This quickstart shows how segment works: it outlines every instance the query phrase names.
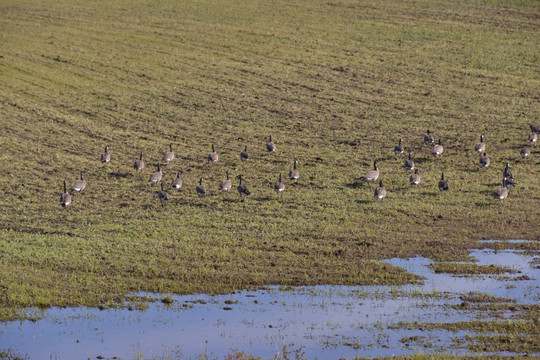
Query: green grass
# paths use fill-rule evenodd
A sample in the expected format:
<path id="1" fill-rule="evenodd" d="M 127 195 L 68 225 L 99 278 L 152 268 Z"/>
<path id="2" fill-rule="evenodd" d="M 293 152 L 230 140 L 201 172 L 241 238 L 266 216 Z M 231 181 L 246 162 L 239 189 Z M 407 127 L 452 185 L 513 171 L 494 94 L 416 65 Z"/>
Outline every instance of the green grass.
<path id="1" fill-rule="evenodd" d="M 478 239 L 540 239 L 538 227 L 540 192 L 538 150 L 526 161 L 519 160 L 519 149 L 527 144 L 528 124 L 538 123 L 540 78 L 538 62 L 540 5 L 534 1 L 224 1 L 54 1 L 45 3 L 37 1 L 4 1 L 0 6 L 0 189 L 0 319 L 14 317 L 13 309 L 30 306 L 95 305 L 117 302 L 120 295 L 140 291 L 169 293 L 220 292 L 272 284 L 294 285 L 333 284 L 400 284 L 415 278 L 376 259 L 420 255 L 443 261 L 464 259 Z M 179 169 L 184 170 L 184 186 L 180 192 L 170 191 L 171 202 L 162 208 L 156 198 L 157 189 L 146 182 L 171 141 L 178 158 L 164 168 L 164 180 L 169 184 Z M 242 173 L 253 194 L 242 203 L 236 193 L 218 194 L 217 187 L 228 168 L 233 176 Z M 422 174 L 422 187 L 410 188 L 401 157 L 391 151 L 401 137 Z M 358 181 L 376 159 L 383 160 L 378 164 L 389 195 L 384 202 L 373 201 L 373 188 Z M 82 169 L 89 183 L 84 195 L 74 194 L 71 208 L 62 209 L 59 204 L 63 180 L 74 181 Z M 504 203 L 493 199 L 505 162 L 510 162 L 518 184 Z M 300 180 L 294 185 L 288 181 L 282 199 L 271 191 L 280 171 L 286 175 L 295 157 L 299 159 Z M 427 128 L 446 146 L 442 158 L 434 159 L 421 139 Z M 492 167 L 480 171 L 473 148 L 484 133 Z M 210 196 L 200 200 L 193 191 L 200 177 L 205 177 Z M 143 150 L 147 168 L 139 175 L 130 166 Z M 436 185 L 443 169 L 450 183 L 450 192 L 441 194 Z M 111 147 L 112 164 L 102 165 L 98 159 L 106 144 Z M 212 142 L 221 156 L 218 164 L 205 163 Z M 238 154 L 247 143 L 253 159 L 241 164 Z M 265 154 L 268 134 L 273 134 L 278 152 Z"/>

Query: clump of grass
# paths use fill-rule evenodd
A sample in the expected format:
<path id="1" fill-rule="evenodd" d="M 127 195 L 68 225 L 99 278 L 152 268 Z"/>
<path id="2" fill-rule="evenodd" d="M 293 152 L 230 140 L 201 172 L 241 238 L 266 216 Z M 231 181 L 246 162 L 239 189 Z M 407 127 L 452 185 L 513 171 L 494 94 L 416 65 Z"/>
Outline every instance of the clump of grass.
<path id="1" fill-rule="evenodd" d="M 501 274 L 510 273 L 512 274 L 517 273 L 517 270 L 492 264 L 490 265 L 480 265 L 465 263 L 435 263 L 428 266 L 431 268 L 437 273 L 448 273 L 458 275 L 464 275 L 487 274 Z"/>

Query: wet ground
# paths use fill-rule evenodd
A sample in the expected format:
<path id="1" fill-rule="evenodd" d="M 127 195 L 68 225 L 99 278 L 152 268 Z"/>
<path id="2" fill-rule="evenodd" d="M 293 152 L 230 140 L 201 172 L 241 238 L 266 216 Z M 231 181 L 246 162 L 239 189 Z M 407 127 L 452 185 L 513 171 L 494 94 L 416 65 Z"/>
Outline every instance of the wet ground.
<path id="1" fill-rule="evenodd" d="M 0 325 L 0 350 L 10 349 L 31 359 L 82 359 L 98 357 L 128 359 L 139 358 L 160 358 L 164 356 L 189 359 L 204 354 L 211 358 L 222 358 L 236 350 L 270 359 L 280 352 L 297 352 L 308 358 L 324 358 L 405 355 L 415 353 L 444 353 L 469 354 L 466 335 L 475 335 L 470 331 L 427 330 L 421 327 L 401 327 L 400 323 L 433 323 L 481 320 L 492 320 L 483 311 L 455 309 L 452 305 L 463 303 L 461 297 L 471 292 L 512 300 L 519 304 L 537 304 L 540 300 L 540 270 L 537 256 L 511 250 L 500 251 L 485 249 L 471 251 L 470 258 L 478 265 L 498 265 L 517 270 L 503 275 L 478 275 L 458 276 L 442 273 L 437 274 L 429 267 L 431 260 L 419 257 L 408 259 L 392 259 L 384 261 L 425 278 L 423 284 L 400 286 L 323 286 L 292 288 L 269 287 L 258 291 L 246 291 L 220 296 L 198 295 L 170 297 L 171 303 L 153 302 L 143 311 L 130 309 L 54 308 L 40 312 L 41 319 L 37 321 L 9 322 Z M 151 294 L 137 294 L 156 297 Z"/>

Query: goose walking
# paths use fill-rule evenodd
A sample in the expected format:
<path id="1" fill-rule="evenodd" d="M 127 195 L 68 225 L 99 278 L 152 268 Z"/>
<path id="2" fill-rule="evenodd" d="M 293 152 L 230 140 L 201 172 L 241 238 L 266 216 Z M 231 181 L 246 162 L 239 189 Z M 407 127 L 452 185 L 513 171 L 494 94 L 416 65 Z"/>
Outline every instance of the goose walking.
<path id="1" fill-rule="evenodd" d="M 237 186 L 237 190 L 243 202 L 245 200 L 245 196 L 250 195 L 250 192 L 246 185 L 242 184 L 243 176 L 244 175 L 237 175 L 239 176 L 235 177 L 239 179 L 239 185 Z"/>
<path id="2" fill-rule="evenodd" d="M 361 179 L 363 181 L 365 181 L 369 183 L 374 182 L 378 179 L 379 175 L 379 171 L 377 165 L 378 160 L 375 160 L 373 164 L 374 168 L 374 169 L 367 172 Z"/>
<path id="3" fill-rule="evenodd" d="M 427 145 L 433 144 L 434 142 L 434 138 L 433 136 L 430 132 L 430 130 L 427 130 L 427 134 L 424 135 L 424 143 Z"/>
<path id="4" fill-rule="evenodd" d="M 398 143 L 399 144 L 394 147 L 394 152 L 397 156 L 397 154 L 402 154 L 404 151 L 404 147 L 402 143 L 403 141 L 404 140 L 400 138 Z"/>
<path id="5" fill-rule="evenodd" d="M 530 155 L 530 150 L 527 148 L 523 148 L 522 150 L 521 148 L 520 154 L 522 158 L 528 158 Z"/>
<path id="6" fill-rule="evenodd" d="M 109 146 L 106 146 L 105 148 L 105 152 L 101 154 L 101 156 L 100 158 L 102 163 L 109 163 L 111 160 L 111 156 L 109 152 Z"/>
<path id="7" fill-rule="evenodd" d="M 503 181 L 506 178 L 513 180 L 514 180 L 514 176 L 513 172 L 509 169 L 509 163 L 506 163 L 505 169 L 503 171 Z"/>
<path id="8" fill-rule="evenodd" d="M 162 161 L 169 163 L 174 159 L 175 155 L 172 149 L 172 142 L 169 146 L 169 151 L 164 154 Z"/>
<path id="9" fill-rule="evenodd" d="M 141 151 L 139 159 L 135 160 L 134 164 L 133 166 L 135 170 L 139 171 L 144 169 L 145 165 L 143 159 L 143 157 L 144 153 L 142 152 Z"/>
<path id="10" fill-rule="evenodd" d="M 161 167 L 159 162 L 157 165 L 157 171 L 152 174 L 149 180 L 149 182 L 151 182 L 153 184 L 160 182 L 162 179 L 162 172 Z"/>
<path id="11" fill-rule="evenodd" d="M 272 135 L 269 136 L 269 141 L 266 145 L 267 152 L 275 152 L 276 150 L 276 146 L 272 139 Z"/>
<path id="12" fill-rule="evenodd" d="M 536 132 L 531 132 L 528 136 L 528 139 L 531 144 L 531 145 L 536 146 L 537 141 L 538 137 L 538 134 Z M 531 131 L 532 131 L 532 127 L 531 126 Z"/>
<path id="13" fill-rule="evenodd" d="M 67 187 L 65 179 L 64 182 L 64 191 L 61 195 L 60 199 L 60 203 L 62 207 L 66 207 L 70 205 L 71 203 L 71 196 L 67 191 Z"/>
<path id="14" fill-rule="evenodd" d="M 299 171 L 297 168 L 298 161 L 296 158 L 294 161 L 293 167 L 294 168 L 289 171 L 289 179 L 292 180 L 298 180 L 299 178 Z"/>
<path id="15" fill-rule="evenodd" d="M 178 190 L 181 189 L 183 182 L 181 178 L 182 170 L 179 170 L 177 174 L 177 177 L 172 181 L 171 186 L 173 188 Z"/>
<path id="16" fill-rule="evenodd" d="M 413 175 L 412 173 L 409 179 L 410 185 L 419 185 L 421 181 L 421 177 L 418 169 L 415 169 L 415 171 Z"/>
<path id="17" fill-rule="evenodd" d="M 222 181 L 219 187 L 219 190 L 224 192 L 228 192 L 232 187 L 232 183 L 229 177 L 229 172 L 227 169 L 226 174 L 226 180 Z"/>
<path id="18" fill-rule="evenodd" d="M 381 179 L 380 182 L 379 187 L 376 188 L 374 194 L 375 197 L 383 201 L 386 196 L 386 190 L 383 185 L 383 181 Z"/>
<path id="19" fill-rule="evenodd" d="M 214 144 L 211 144 L 212 150 L 212 152 L 208 154 L 208 163 L 211 162 L 218 162 L 219 158 L 219 156 L 217 152 L 215 150 Z"/>
<path id="20" fill-rule="evenodd" d="M 484 152 L 486 148 L 486 144 L 484 142 L 484 135 L 481 135 L 480 139 L 480 143 L 476 144 L 475 149 L 476 152 L 480 153 L 480 154 Z"/>
<path id="21" fill-rule="evenodd" d="M 479 161 L 479 165 L 484 168 L 485 168 L 489 167 L 490 163 L 490 158 L 488 157 L 487 156 L 485 152 L 480 158 Z"/>
<path id="22" fill-rule="evenodd" d="M 404 165 L 405 170 L 413 170 L 415 165 L 414 166 L 414 162 L 411 157 L 411 152 L 409 152 L 409 156 L 407 160 L 405 160 Z"/>
<path id="23" fill-rule="evenodd" d="M 278 182 L 274 185 L 274 191 L 276 191 L 276 193 L 282 193 L 285 189 L 285 185 L 282 181 L 282 173 L 280 173 Z"/>
<path id="24" fill-rule="evenodd" d="M 438 184 L 438 187 L 440 191 L 445 191 L 449 190 L 449 185 L 448 180 L 445 180 L 445 174 L 446 173 L 442 172 L 441 179 Z"/>
<path id="25" fill-rule="evenodd" d="M 434 146 L 432 150 L 432 154 L 435 156 L 439 156 L 443 153 L 444 149 L 441 143 L 441 139 L 439 139 L 438 144 L 434 145 Z"/>
<path id="26" fill-rule="evenodd" d="M 205 185 L 204 187 L 203 182 L 204 178 L 200 178 L 199 183 L 199 185 L 195 187 L 196 192 L 199 197 L 203 197 L 207 195 L 207 191 Z"/>
<path id="27" fill-rule="evenodd" d="M 244 151 L 240 152 L 240 157 L 241 161 L 248 161 L 250 157 L 248 152 L 247 149 L 247 145 L 245 145 Z"/>
<path id="28" fill-rule="evenodd" d="M 82 171 L 80 174 L 80 179 L 73 182 L 72 187 L 71 185 L 71 190 L 79 192 L 82 194 L 82 191 L 85 189 L 86 185 L 86 181 L 84 178 L 84 174 Z"/>
<path id="29" fill-rule="evenodd" d="M 503 187 L 496 190 L 495 195 L 496 198 L 501 200 L 505 200 L 507 198 L 509 191 L 508 192 L 508 187 L 504 180 L 503 181 Z"/>
<path id="30" fill-rule="evenodd" d="M 169 199 L 168 193 L 164 190 L 164 186 L 162 181 L 161 186 L 161 192 L 160 190 L 158 194 L 158 198 L 163 206 Z"/>

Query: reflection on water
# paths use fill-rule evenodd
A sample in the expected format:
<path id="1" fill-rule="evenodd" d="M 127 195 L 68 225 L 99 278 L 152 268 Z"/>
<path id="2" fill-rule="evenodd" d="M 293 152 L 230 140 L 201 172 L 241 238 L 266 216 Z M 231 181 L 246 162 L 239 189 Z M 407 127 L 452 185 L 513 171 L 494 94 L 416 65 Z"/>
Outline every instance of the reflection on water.
<path id="1" fill-rule="evenodd" d="M 519 303 L 536 304 L 540 299 L 539 281 L 540 269 L 531 266 L 534 256 L 513 251 L 475 250 L 470 255 L 481 265 L 497 264 L 518 270 L 517 274 L 493 275 L 476 275 L 472 277 L 457 277 L 446 274 L 436 274 L 428 266 L 432 261 L 419 257 L 408 259 L 392 259 L 384 261 L 426 278 L 423 284 L 399 286 L 325 286 L 303 287 L 286 290 L 275 287 L 220 296 L 199 295 L 183 296 L 172 296 L 173 303 L 168 306 L 160 302 L 152 303 L 146 311 L 132 311 L 125 309 L 100 310 L 87 308 L 55 308 L 44 311 L 42 320 L 4 323 L 0 325 L 0 350 L 9 348 L 22 355 L 28 354 L 31 359 L 78 359 L 95 358 L 100 355 L 106 358 L 117 357 L 123 359 L 160 357 L 165 354 L 171 357 L 189 359 L 204 354 L 211 358 L 222 358 L 236 349 L 265 358 L 272 358 L 286 346 L 289 351 L 298 350 L 307 358 L 325 358 L 404 355 L 421 352 L 450 352 L 460 354 L 468 353 L 465 345 L 458 345 L 452 340 L 472 334 L 464 331 L 394 329 L 398 322 L 448 322 L 486 319 L 486 315 L 470 310 L 455 310 L 450 305 L 461 304 L 460 295 L 472 291 L 515 300 Z M 532 280 L 511 280 L 526 275 Z"/>

